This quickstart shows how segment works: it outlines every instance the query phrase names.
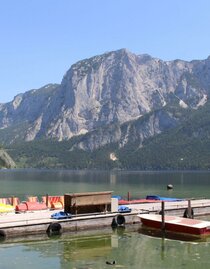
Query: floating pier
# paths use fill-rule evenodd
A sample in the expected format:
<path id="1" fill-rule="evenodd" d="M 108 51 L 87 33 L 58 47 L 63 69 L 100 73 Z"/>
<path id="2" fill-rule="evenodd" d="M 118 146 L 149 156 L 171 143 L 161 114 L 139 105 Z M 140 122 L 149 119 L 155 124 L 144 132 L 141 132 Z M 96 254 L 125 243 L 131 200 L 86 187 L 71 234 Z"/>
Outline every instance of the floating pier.
<path id="1" fill-rule="evenodd" d="M 0 226 L 0 236 L 5 237 L 10 237 L 23 236 L 47 233 L 49 235 L 56 234 L 60 234 L 64 232 L 75 232 L 80 230 L 91 229 L 95 229 L 104 227 L 111 226 L 113 219 L 115 219 L 117 225 L 121 226 L 127 224 L 132 224 L 141 222 L 138 220 L 136 212 L 135 214 L 129 213 L 119 214 L 118 212 L 112 213 L 88 214 L 75 215 L 71 217 L 73 218 L 56 220 L 51 218 L 51 214 L 56 211 L 46 211 L 44 212 L 30 212 L 18 214 L 11 213 L 3 217 L 3 219 L 1 215 Z"/>
<path id="2" fill-rule="evenodd" d="M 52 214 L 61 211 L 59 210 L 51 210 L 49 209 L 45 210 L 17 213 L 13 212 L 0 214 L 0 236 L 7 238 L 8 237 L 14 237 L 31 235 L 44 234 L 52 235 L 53 234 L 67 232 L 73 232 L 90 229 L 99 229 L 105 227 L 110 227 L 114 224 L 117 226 L 140 224 L 140 218 L 136 215 L 143 213 L 150 213 L 159 214 L 161 210 L 161 201 L 152 203 L 128 204 L 131 211 L 130 213 L 120 213 L 116 210 L 116 206 L 110 209 L 110 204 L 106 201 L 108 193 L 104 193 L 105 200 L 103 200 L 104 207 L 98 206 L 100 202 L 99 196 L 94 200 L 93 196 L 89 196 L 86 192 L 86 198 L 81 199 L 80 195 L 67 195 L 66 200 L 78 202 L 78 208 L 75 203 L 72 218 L 62 219 L 51 219 Z M 165 215 L 183 216 L 185 211 L 189 205 L 189 200 L 182 200 L 184 201 L 165 202 L 164 209 Z M 190 202 L 191 209 L 193 210 L 194 216 L 210 215 L 210 199 L 195 199 Z M 86 209 L 90 207 L 86 204 L 88 200 L 92 202 L 95 208 L 103 209 L 103 212 L 96 212 L 77 214 L 77 210 L 83 212 L 81 207 L 85 200 Z"/>

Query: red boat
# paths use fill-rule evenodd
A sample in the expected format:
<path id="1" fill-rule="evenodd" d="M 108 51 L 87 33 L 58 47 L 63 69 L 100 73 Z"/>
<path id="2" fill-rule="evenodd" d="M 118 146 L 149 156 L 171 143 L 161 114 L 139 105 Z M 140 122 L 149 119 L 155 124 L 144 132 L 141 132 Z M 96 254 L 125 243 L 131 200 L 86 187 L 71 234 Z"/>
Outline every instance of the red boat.
<path id="1" fill-rule="evenodd" d="M 165 226 L 165 231 L 168 231 L 178 233 L 183 233 L 197 236 L 206 235 L 210 235 L 210 221 L 205 221 L 194 219 L 185 218 L 174 216 L 167 216 L 167 214 L 164 218 Z M 162 217 L 161 215 L 149 214 L 139 214 L 138 216 L 141 220 L 142 224 L 149 227 L 159 229 L 161 229 L 162 225 Z"/>

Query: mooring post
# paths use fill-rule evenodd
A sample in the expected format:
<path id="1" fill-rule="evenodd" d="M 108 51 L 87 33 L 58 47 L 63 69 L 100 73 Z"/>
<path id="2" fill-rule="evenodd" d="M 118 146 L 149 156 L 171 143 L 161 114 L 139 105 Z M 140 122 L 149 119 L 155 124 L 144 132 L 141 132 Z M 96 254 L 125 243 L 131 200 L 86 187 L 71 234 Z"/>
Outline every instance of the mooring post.
<path id="1" fill-rule="evenodd" d="M 191 200 L 188 200 L 188 214 L 189 218 L 192 218 L 192 213 L 191 204 Z"/>
<path id="2" fill-rule="evenodd" d="M 165 229 L 165 203 L 163 200 L 161 203 L 161 217 L 162 215 L 161 229 L 164 233 Z"/>
<path id="3" fill-rule="evenodd" d="M 107 208 L 108 208 L 107 204 L 105 204 L 104 211 L 105 212 L 107 212 Z"/>
<path id="4" fill-rule="evenodd" d="M 130 192 L 128 192 L 127 195 L 127 200 L 130 201 Z"/>
<path id="5" fill-rule="evenodd" d="M 49 197 L 48 193 L 47 195 L 46 193 L 46 205 L 48 208 Z"/>
<path id="6" fill-rule="evenodd" d="M 11 199 L 11 205 L 14 206 L 14 196 L 12 196 Z"/>

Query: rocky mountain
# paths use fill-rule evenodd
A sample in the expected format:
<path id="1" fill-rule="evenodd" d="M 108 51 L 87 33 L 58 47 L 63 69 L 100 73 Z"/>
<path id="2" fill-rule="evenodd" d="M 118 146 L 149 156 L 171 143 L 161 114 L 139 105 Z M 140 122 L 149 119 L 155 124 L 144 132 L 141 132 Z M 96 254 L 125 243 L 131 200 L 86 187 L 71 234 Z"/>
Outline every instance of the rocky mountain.
<path id="1" fill-rule="evenodd" d="M 124 147 L 129 141 L 138 140 L 140 148 L 144 140 L 171 128 L 175 127 L 181 122 L 186 111 L 195 111 L 206 103 L 210 92 L 210 57 L 205 60 L 196 60 L 189 62 L 180 60 L 170 61 L 163 61 L 147 55 L 136 55 L 125 49 L 122 49 L 80 61 L 72 65 L 64 76 L 60 85 L 49 84 L 40 89 L 32 90 L 16 96 L 13 101 L 5 104 L 0 104 L 0 143 L 9 144 L 21 141 L 30 141 L 40 139 L 68 140 L 73 137 L 83 135 L 81 140 L 74 144 L 70 150 L 77 148 L 87 150 L 94 150 L 111 143 L 118 143 L 118 147 Z"/>
<path id="2" fill-rule="evenodd" d="M 1 149 L 0 150 L 0 168 L 15 168 L 16 164 L 15 163 L 13 160 L 5 150 Z"/>
<path id="3" fill-rule="evenodd" d="M 18 167 L 31 167 L 38 168 L 42 167 L 53 168 L 84 169 L 120 169 L 161 170 L 176 169 L 187 170 L 191 169 L 196 170 L 200 169 L 205 170 L 210 170 L 210 127 L 209 123 L 210 107 L 210 103 L 208 100 L 205 105 L 196 110 L 190 109 L 180 109 L 175 102 L 170 108 L 165 107 L 153 113 L 147 114 L 139 119 L 121 124 L 111 124 L 110 126 L 102 127 L 85 135 L 76 136 L 69 140 L 60 141 L 52 140 L 37 140 L 26 142 L 11 144 L 8 148 L 10 154 L 16 162 Z M 166 116 L 172 113 L 175 117 L 174 125 L 171 129 L 170 118 Z M 158 119 L 159 114 L 162 120 L 157 124 L 153 125 L 154 119 Z M 154 131 L 159 129 L 163 131 L 155 135 Z M 95 147 L 100 144 L 104 145 L 99 148 Z"/>

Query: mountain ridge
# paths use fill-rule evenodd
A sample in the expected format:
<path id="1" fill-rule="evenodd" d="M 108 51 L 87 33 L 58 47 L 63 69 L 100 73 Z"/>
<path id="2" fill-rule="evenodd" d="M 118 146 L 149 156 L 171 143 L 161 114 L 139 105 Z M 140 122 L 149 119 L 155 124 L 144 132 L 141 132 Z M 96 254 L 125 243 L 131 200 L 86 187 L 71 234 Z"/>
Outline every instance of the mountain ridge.
<path id="1" fill-rule="evenodd" d="M 201 107 L 206 105 L 210 91 L 210 57 L 204 60 L 193 60 L 189 62 L 181 60 L 166 61 L 146 55 L 137 55 L 125 49 L 121 49 L 79 61 L 71 66 L 64 76 L 60 84 L 49 84 L 39 89 L 29 91 L 14 97 L 13 101 L 5 104 L 0 104 L 0 143 L 7 145 L 27 141 L 50 139 L 61 141 L 69 140 L 80 135 L 81 139 L 72 144 L 71 150 L 94 151 L 114 143 L 120 148 L 126 147 L 129 141 L 138 141 L 139 147 L 143 145 L 144 141 L 178 126 L 182 123 L 186 112 L 194 113 Z"/>

